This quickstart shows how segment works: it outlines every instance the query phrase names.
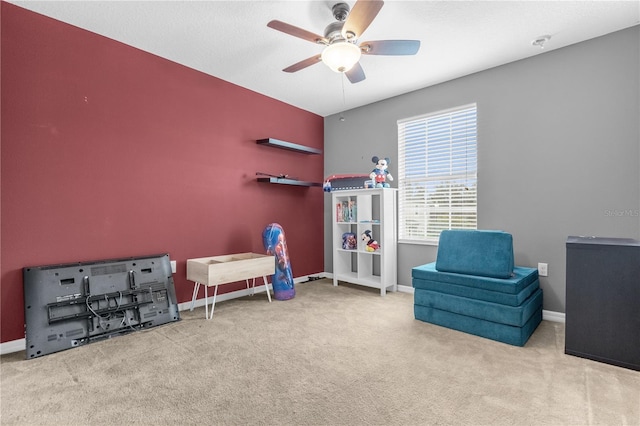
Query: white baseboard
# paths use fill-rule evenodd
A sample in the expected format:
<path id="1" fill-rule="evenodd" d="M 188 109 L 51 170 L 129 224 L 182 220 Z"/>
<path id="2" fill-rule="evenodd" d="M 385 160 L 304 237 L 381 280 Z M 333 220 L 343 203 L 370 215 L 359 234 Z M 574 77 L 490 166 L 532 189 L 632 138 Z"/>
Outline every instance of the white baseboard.
<path id="1" fill-rule="evenodd" d="M 414 294 L 414 288 L 411 286 L 404 285 L 398 284 L 397 288 L 399 293 L 400 292 Z"/>
<path id="2" fill-rule="evenodd" d="M 0 355 L 2 355 L 26 350 L 26 339 L 24 338 L 2 343 L 0 343 Z M 253 289 L 251 288 L 217 295 L 216 299 L 216 303 L 236 298 L 247 296 L 253 294 Z M 297 284 L 308 282 L 310 278 L 325 278 L 325 273 L 324 272 L 316 274 L 294 278 L 294 283 Z M 189 310 L 191 307 L 191 301 L 187 301 L 178 304 L 179 311 Z M 255 287 L 255 294 L 264 293 L 266 290 L 261 280 L 257 280 L 256 285 L 259 281 L 259 287 Z M 204 298 L 195 300 L 194 308 L 204 306 Z M 209 296 L 212 301 L 213 294 L 213 290 Z M 272 286 L 270 283 L 268 286 L 270 290 L 272 290 Z"/>
<path id="3" fill-rule="evenodd" d="M 262 282 L 262 280 L 257 280 L 256 284 L 255 293 L 253 288 L 239 290 L 222 294 L 218 294 L 216 297 L 216 303 L 255 294 L 255 295 L 266 292 L 265 287 Z M 294 278 L 294 284 L 300 284 L 308 282 L 313 277 L 324 278 L 324 273 L 320 273 Z M 191 301 L 187 301 L 178 304 L 179 311 L 191 310 Z M 195 300 L 194 304 L 194 308 L 204 306 L 205 302 L 204 298 Z M 213 295 L 213 291 L 210 291 L 210 294 L 208 295 L 209 303 L 211 303 Z M 272 284 L 268 284 L 269 291 L 273 289 Z"/>
<path id="4" fill-rule="evenodd" d="M 554 322 L 565 323 L 565 313 L 557 312 L 553 311 L 543 310 L 542 315 L 543 313 L 543 320 L 551 321 Z"/>
<path id="5" fill-rule="evenodd" d="M 0 344 L 0 355 L 26 350 L 26 338 L 10 341 Z"/>
<path id="6" fill-rule="evenodd" d="M 23 338 L 3 343 L 0 343 L 0 355 L 26 350 L 26 339 Z M 250 288 L 217 295 L 216 302 L 220 302 L 250 295 L 254 290 Z M 302 284 L 318 278 L 325 278 L 332 279 L 334 274 L 327 272 L 326 272 L 299 277 L 294 279 L 294 284 Z M 555 322 L 565 323 L 565 313 L 543 310 L 543 320 Z M 398 292 L 408 293 L 413 294 L 415 289 L 411 286 L 403 285 L 398 285 Z M 189 310 L 192 302 L 188 301 L 177 304 L 179 311 Z M 204 298 L 195 300 L 194 308 L 204 306 Z M 255 295 L 265 292 L 265 285 L 261 285 L 255 289 Z M 269 289 L 272 290 L 272 285 L 268 284 Z"/>

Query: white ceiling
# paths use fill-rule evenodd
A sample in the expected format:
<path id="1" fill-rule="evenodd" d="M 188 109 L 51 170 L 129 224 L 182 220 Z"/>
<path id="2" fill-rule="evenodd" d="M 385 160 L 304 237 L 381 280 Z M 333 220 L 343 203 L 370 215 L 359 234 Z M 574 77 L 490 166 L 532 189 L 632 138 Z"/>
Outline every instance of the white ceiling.
<path id="1" fill-rule="evenodd" d="M 317 114 L 325 116 L 559 48 L 636 25 L 640 22 L 640 1 L 411 1 L 387 0 L 372 24 L 364 33 L 360 40 L 415 39 L 422 41 L 420 50 L 416 56 L 362 56 L 361 63 L 367 79 L 354 85 L 340 74 L 319 63 L 292 74 L 281 72 L 283 68 L 321 52 L 323 47 L 266 27 L 269 20 L 276 19 L 322 35 L 326 26 L 334 20 L 330 7 L 339 0 L 301 1 L 86 1 L 10 1 L 17 5 L 124 43 Z M 544 50 L 531 45 L 532 41 L 542 35 L 552 35 Z M 351 7 L 356 0 L 348 0 Z"/>

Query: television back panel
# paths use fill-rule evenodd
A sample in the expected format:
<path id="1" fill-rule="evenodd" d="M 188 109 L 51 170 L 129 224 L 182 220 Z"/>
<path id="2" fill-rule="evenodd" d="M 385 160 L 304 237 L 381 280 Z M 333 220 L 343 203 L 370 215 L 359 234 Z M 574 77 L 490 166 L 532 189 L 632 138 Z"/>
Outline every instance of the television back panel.
<path id="1" fill-rule="evenodd" d="M 86 344 L 96 340 L 180 320 L 170 262 L 168 254 L 87 262 L 70 264 L 27 267 L 23 268 L 25 311 L 26 357 L 29 359 Z"/>

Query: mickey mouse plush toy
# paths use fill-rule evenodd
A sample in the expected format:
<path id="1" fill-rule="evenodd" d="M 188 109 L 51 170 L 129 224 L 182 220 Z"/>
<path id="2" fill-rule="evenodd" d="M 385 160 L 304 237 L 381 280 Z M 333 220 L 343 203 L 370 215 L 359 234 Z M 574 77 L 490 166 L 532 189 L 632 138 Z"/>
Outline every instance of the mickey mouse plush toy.
<path id="1" fill-rule="evenodd" d="M 385 181 L 393 181 L 393 177 L 387 170 L 390 159 L 388 158 L 381 158 L 374 156 L 371 161 L 375 164 L 375 167 L 371 173 L 369 177 L 373 182 L 373 187 L 380 188 L 387 188 L 391 185 Z"/>
<path id="2" fill-rule="evenodd" d="M 379 243 L 375 240 L 373 239 L 372 235 L 371 230 L 365 230 L 361 236 L 362 240 L 365 242 L 366 246 L 365 245 L 365 250 L 369 252 L 373 252 L 379 249 L 380 247 Z"/>

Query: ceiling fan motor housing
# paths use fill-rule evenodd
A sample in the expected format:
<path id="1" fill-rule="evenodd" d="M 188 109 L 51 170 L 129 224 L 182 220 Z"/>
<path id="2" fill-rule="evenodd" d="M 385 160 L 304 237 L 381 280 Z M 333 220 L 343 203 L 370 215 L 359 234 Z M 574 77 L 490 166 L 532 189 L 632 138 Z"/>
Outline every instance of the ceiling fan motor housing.
<path id="1" fill-rule="evenodd" d="M 325 29 L 324 33 L 324 37 L 328 40 L 330 44 L 336 41 L 342 41 L 345 39 L 342 35 L 342 29 L 344 25 L 344 22 L 337 22 L 337 21 L 329 24 Z"/>

